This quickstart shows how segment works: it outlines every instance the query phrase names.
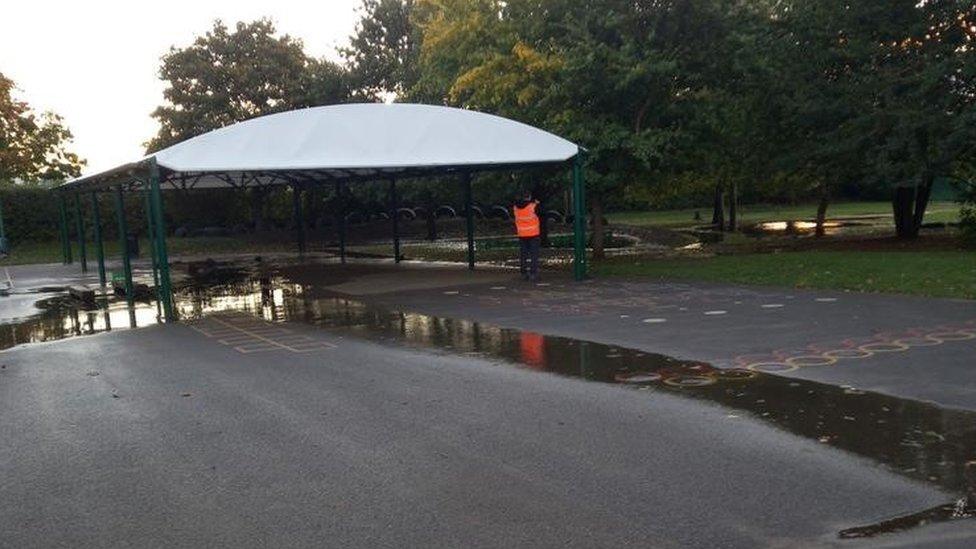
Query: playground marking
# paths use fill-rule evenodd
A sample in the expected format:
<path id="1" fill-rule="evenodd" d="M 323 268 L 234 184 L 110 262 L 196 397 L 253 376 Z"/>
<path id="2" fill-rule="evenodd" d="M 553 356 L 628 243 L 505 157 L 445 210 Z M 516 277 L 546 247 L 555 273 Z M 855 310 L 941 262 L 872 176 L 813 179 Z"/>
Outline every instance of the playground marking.
<path id="1" fill-rule="evenodd" d="M 704 315 L 709 316 L 718 316 L 727 314 L 727 311 L 723 310 L 714 310 L 712 311 L 708 311 L 704 312 Z"/>
<path id="2" fill-rule="evenodd" d="M 775 309 L 782 308 L 785 306 L 782 304 L 778 304 L 775 303 L 771 304 L 765 304 L 761 305 L 762 308 L 767 309 Z"/>
<path id="3" fill-rule="evenodd" d="M 816 298 L 815 300 L 816 302 L 825 303 L 829 303 L 836 302 L 839 300 L 836 298 Z"/>
<path id="4" fill-rule="evenodd" d="M 647 318 L 642 321 L 643 323 L 650 324 L 656 324 L 668 322 L 666 318 Z"/>
<path id="5" fill-rule="evenodd" d="M 285 350 L 294 353 L 305 353 L 320 350 L 336 348 L 335 344 L 300 334 L 295 334 L 292 330 L 272 324 L 244 315 L 235 315 L 222 318 L 213 316 L 189 326 L 196 331 L 243 354 Z"/>

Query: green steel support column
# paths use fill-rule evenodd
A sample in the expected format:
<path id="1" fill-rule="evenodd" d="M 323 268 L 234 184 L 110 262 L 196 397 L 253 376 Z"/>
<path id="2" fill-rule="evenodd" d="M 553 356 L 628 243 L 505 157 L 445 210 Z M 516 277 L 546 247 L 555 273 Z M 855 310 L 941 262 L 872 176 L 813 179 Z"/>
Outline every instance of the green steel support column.
<path id="1" fill-rule="evenodd" d="M 163 201 L 160 190 L 159 183 L 160 176 L 158 167 L 154 157 L 150 162 L 150 175 L 149 180 L 152 197 L 153 215 L 155 219 L 154 231 L 161 292 L 160 296 L 163 304 L 164 316 L 167 322 L 177 320 L 173 304 L 171 283 L 166 242 L 166 234 L 163 210 Z"/>
<path id="2" fill-rule="evenodd" d="M 466 215 L 467 249 L 467 260 L 469 270 L 475 270 L 474 221 L 472 187 L 471 174 L 466 171 L 463 175 L 463 185 Z"/>
<path id="3" fill-rule="evenodd" d="M 59 205 L 60 227 L 62 247 L 63 264 L 72 264 L 72 256 L 70 238 L 67 219 L 67 208 L 63 195 L 59 193 Z"/>
<path id="4" fill-rule="evenodd" d="M 574 279 L 578 281 L 585 279 L 587 275 L 586 254 L 586 218 L 585 195 L 585 184 L 583 168 L 584 160 L 582 149 L 575 158 L 573 166 L 573 189 L 574 223 L 574 260 L 573 267 Z"/>
<path id="5" fill-rule="evenodd" d="M 390 203 L 393 237 L 393 246 L 395 263 L 401 262 L 401 254 L 400 249 L 401 247 L 399 231 L 398 215 L 399 205 L 395 178 L 390 179 L 389 199 Z"/>
<path id="6" fill-rule="evenodd" d="M 88 269 L 87 264 L 86 239 L 86 234 L 83 216 L 81 207 L 80 194 L 76 193 L 74 198 L 75 205 L 76 227 L 79 250 L 79 258 L 80 260 L 82 273 L 87 273 Z"/>
<path id="7" fill-rule="evenodd" d="M 292 188 L 293 192 L 293 215 L 296 226 L 296 236 L 300 260 L 304 258 L 306 251 L 306 239 L 302 203 L 302 187 L 298 184 L 294 184 Z"/>
<path id="8" fill-rule="evenodd" d="M 107 282 L 106 277 L 106 273 L 104 257 L 104 250 L 103 237 L 101 229 L 99 206 L 98 198 L 96 193 L 92 191 L 91 197 L 93 216 L 93 226 L 95 246 L 98 263 L 98 270 L 100 285 L 105 288 Z"/>
<path id="9" fill-rule="evenodd" d="M 338 210 L 337 221 L 337 226 L 339 241 L 340 263 L 346 264 L 346 213 L 345 209 L 346 203 L 344 193 L 344 187 L 341 181 L 336 181 L 337 205 Z"/>
<path id="10" fill-rule="evenodd" d="M 116 188 L 115 199 L 118 226 L 120 249 L 121 250 L 125 293 L 130 310 L 134 303 L 133 287 L 132 282 L 132 272 L 130 258 L 130 251 L 128 248 L 128 232 L 126 224 L 124 205 L 123 191 L 121 186 Z"/>
<path id="11" fill-rule="evenodd" d="M 157 248 L 156 243 L 154 225 L 154 218 L 152 200 L 150 191 L 147 187 L 144 194 L 145 209 L 147 224 L 147 235 L 149 247 L 154 284 L 154 289 L 157 294 L 157 306 L 159 303 L 159 281 Z"/>

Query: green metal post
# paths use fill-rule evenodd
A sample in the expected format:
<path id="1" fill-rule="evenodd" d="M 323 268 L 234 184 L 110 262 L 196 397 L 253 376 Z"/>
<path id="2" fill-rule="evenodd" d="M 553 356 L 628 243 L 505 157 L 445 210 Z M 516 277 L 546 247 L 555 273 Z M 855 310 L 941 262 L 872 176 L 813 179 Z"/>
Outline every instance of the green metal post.
<path id="1" fill-rule="evenodd" d="M 81 207 L 80 194 L 76 193 L 74 197 L 75 199 L 75 205 L 76 227 L 79 250 L 79 257 L 81 264 L 82 273 L 87 273 L 88 269 L 87 264 L 86 241 L 86 232 Z"/>
<path id="2" fill-rule="evenodd" d="M 584 167 L 584 159 L 582 149 L 574 159 L 573 170 L 573 195 L 574 217 L 574 260 L 573 267 L 574 279 L 578 281 L 585 279 L 587 275 L 586 254 L 586 220 Z"/>
<path id="3" fill-rule="evenodd" d="M 340 181 L 336 181 L 336 187 L 338 212 L 337 219 L 337 225 L 339 244 L 340 262 L 345 265 L 346 261 L 346 202 L 344 192 L 344 184 Z"/>
<path id="4" fill-rule="evenodd" d="M 125 216 L 124 205 L 123 191 L 121 186 L 116 188 L 115 199 L 118 227 L 120 247 L 122 257 L 122 261 L 125 293 L 127 302 L 130 308 L 134 305 L 134 299 L 132 279 L 132 272 L 130 258 L 130 251 L 128 248 L 128 233 Z"/>
<path id="5" fill-rule="evenodd" d="M 72 264 L 72 254 L 67 219 L 67 209 L 63 195 L 59 194 L 59 204 L 60 230 L 62 246 L 62 255 L 64 264 Z"/>
<path id="6" fill-rule="evenodd" d="M 150 250 L 151 264 L 153 273 L 154 287 L 157 293 L 157 305 L 159 301 L 159 284 L 158 261 L 157 251 L 154 227 L 154 212 L 150 190 L 146 187 L 144 195 L 145 209 L 147 224 L 147 234 Z"/>
<path id="7" fill-rule="evenodd" d="M 298 184 L 294 184 L 292 188 L 293 192 L 293 215 L 296 226 L 296 236 L 300 260 L 304 258 L 306 251 L 306 238 L 302 202 L 302 187 Z"/>
<path id="8" fill-rule="evenodd" d="M 389 197 L 391 212 L 394 257 L 395 263 L 401 262 L 401 247 L 399 231 L 398 215 L 399 205 L 395 178 L 391 178 L 390 182 Z"/>
<path id="9" fill-rule="evenodd" d="M 471 173 L 464 172 L 462 181 L 463 185 L 466 216 L 467 248 L 467 260 L 469 270 L 475 270 L 474 221 Z"/>
<path id="10" fill-rule="evenodd" d="M 159 181 L 159 169 L 156 161 L 154 157 L 150 161 L 150 175 L 149 180 L 152 197 L 152 208 L 155 221 L 154 231 L 156 246 L 156 250 L 159 273 L 160 288 L 158 289 L 163 305 L 164 316 L 167 322 L 177 320 L 172 299 L 172 292 L 166 243 L 166 233 L 163 212 L 163 201 L 160 190 Z"/>
<path id="11" fill-rule="evenodd" d="M 98 263 L 98 269 L 100 285 L 105 288 L 107 282 L 106 277 L 106 273 L 104 257 L 104 250 L 103 237 L 101 229 L 99 206 L 98 198 L 96 193 L 92 191 L 91 197 L 93 216 L 93 225 L 95 246 Z"/>

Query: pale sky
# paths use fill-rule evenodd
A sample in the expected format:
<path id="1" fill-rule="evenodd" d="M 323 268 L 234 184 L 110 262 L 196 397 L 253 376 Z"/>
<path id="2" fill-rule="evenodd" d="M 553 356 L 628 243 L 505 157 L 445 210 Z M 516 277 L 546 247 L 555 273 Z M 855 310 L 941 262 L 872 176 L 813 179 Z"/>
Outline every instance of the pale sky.
<path id="1" fill-rule="evenodd" d="M 52 110 L 63 116 L 75 139 L 72 149 L 88 161 L 87 174 L 142 157 L 142 144 L 155 134 L 156 124 L 149 114 L 162 102 L 163 83 L 156 77 L 160 58 L 172 46 L 183 47 L 210 28 L 214 19 L 220 18 L 231 27 L 237 22 L 270 16 L 280 33 L 302 39 L 310 56 L 336 58 L 335 47 L 346 44 L 354 29 L 361 0 L 170 0 L 160 1 L 130 0 L 12 0 L 4 2 L 4 19 L 0 33 L 0 71 L 17 83 L 18 98 L 28 101 L 37 111 Z"/>

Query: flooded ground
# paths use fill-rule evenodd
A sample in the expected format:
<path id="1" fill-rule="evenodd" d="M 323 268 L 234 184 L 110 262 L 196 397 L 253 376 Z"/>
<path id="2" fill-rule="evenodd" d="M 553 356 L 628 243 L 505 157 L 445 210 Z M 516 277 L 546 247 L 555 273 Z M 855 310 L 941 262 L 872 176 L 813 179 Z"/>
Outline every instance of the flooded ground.
<path id="1" fill-rule="evenodd" d="M 939 521 L 971 516 L 976 472 L 976 412 L 944 408 L 928 403 L 744 369 L 720 369 L 707 364 L 569 338 L 556 337 L 462 320 L 381 308 L 307 284 L 298 284 L 282 276 L 274 266 L 253 262 L 245 264 L 208 264 L 192 267 L 177 288 L 177 309 L 181 319 L 191 322 L 216 315 L 243 313 L 271 322 L 299 322 L 370 340 L 495 360 L 524 368 L 603 383 L 617 384 L 648 392 L 664 391 L 726 408 L 729 422 L 742 417 L 753 418 L 794 434 L 863 457 L 899 475 L 938 486 L 960 495 L 961 500 L 911 515 L 841 532 L 841 537 L 863 537 Z M 159 322 L 158 305 L 149 298 L 130 308 L 118 296 L 102 295 L 90 309 L 69 296 L 65 287 L 33 288 L 40 313 L 0 326 L 0 348 L 145 326 Z"/>

